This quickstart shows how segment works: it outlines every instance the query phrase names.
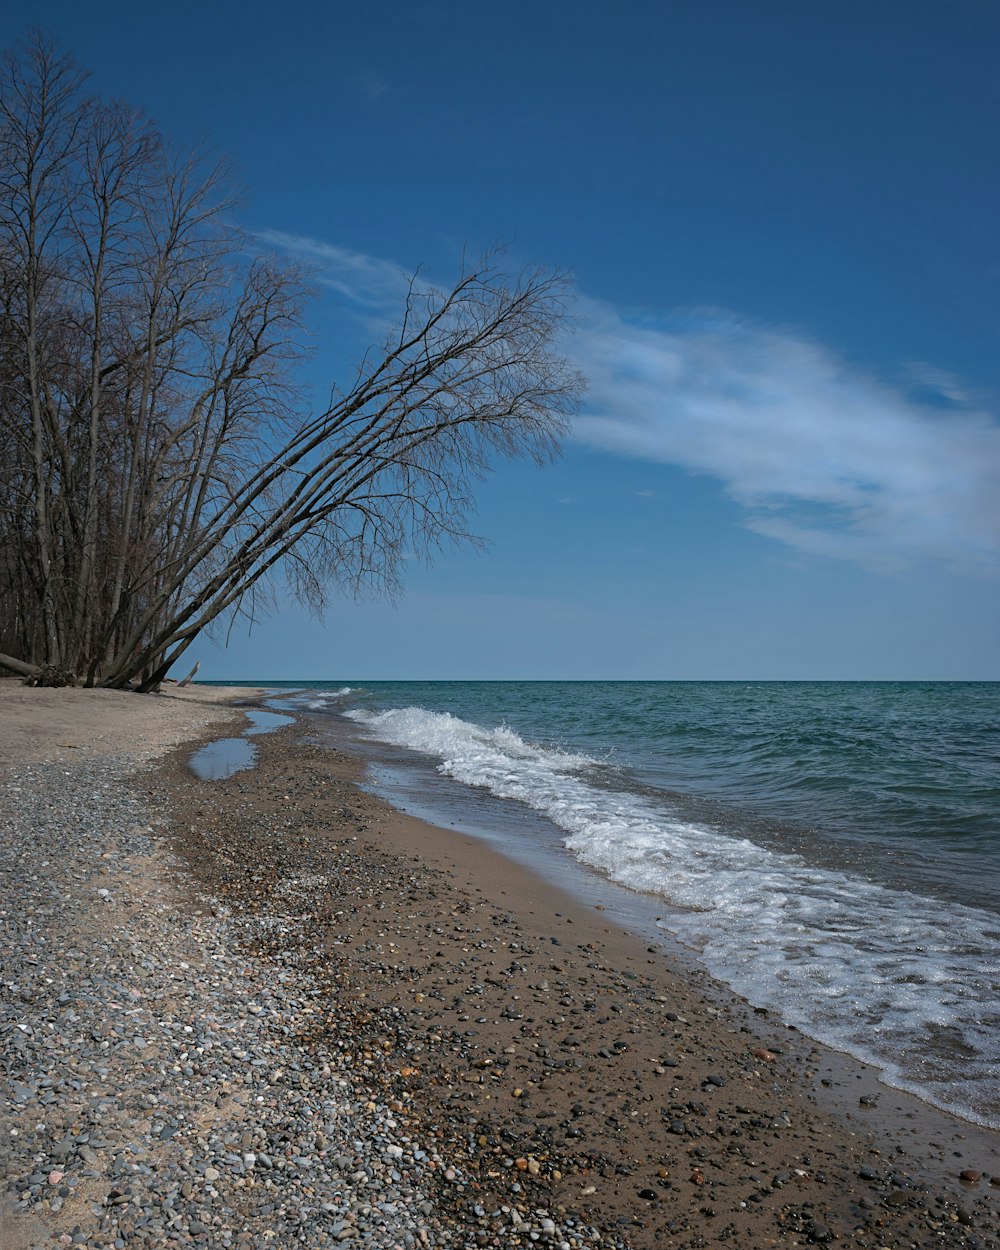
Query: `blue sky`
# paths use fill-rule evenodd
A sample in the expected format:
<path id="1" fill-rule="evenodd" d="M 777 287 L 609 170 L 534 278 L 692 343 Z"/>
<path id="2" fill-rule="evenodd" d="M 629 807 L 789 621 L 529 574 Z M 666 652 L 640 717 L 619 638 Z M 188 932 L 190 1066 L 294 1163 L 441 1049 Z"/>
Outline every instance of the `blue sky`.
<path id="1" fill-rule="evenodd" d="M 90 68 L 100 91 L 143 105 L 180 144 L 202 135 L 230 157 L 245 192 L 237 217 L 272 248 L 312 256 L 327 280 L 311 320 L 317 351 L 309 376 L 318 389 L 346 371 L 378 317 L 391 316 L 401 275 L 419 266 L 446 281 L 463 252 L 506 241 L 513 263 L 538 262 L 570 270 L 577 293 L 578 328 L 567 346 L 589 376 L 589 397 L 557 466 L 505 465 L 482 486 L 476 529 L 492 541 L 487 554 L 445 553 L 433 569 L 414 564 L 398 604 L 335 602 L 323 624 L 289 606 L 228 646 L 195 645 L 206 678 L 1000 678 L 1000 334 L 997 131 L 1000 114 L 1000 11 L 984 1 L 811 4 L 773 2 L 420 4 L 178 3 L 165 10 L 104 0 L 99 6 L 35 0 L 31 16 Z M 2 43 L 19 37 L 23 16 L 0 13 Z"/>

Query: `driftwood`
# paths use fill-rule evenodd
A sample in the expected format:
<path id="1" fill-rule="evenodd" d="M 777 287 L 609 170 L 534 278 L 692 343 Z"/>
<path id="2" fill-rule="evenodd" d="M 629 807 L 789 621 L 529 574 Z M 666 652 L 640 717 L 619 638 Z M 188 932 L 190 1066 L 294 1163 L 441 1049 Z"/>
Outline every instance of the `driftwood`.
<path id="1" fill-rule="evenodd" d="M 195 664 L 191 671 L 183 680 L 178 683 L 179 688 L 186 687 L 196 675 L 200 668 L 200 660 L 195 663 Z"/>
<path id="2" fill-rule="evenodd" d="M 23 685 L 35 687 L 50 687 L 54 688 L 75 686 L 77 681 L 76 673 L 50 665 L 44 665 L 25 678 Z"/>
<path id="3" fill-rule="evenodd" d="M 0 653 L 0 668 L 4 668 L 24 678 L 24 685 L 34 687 L 64 687 L 77 685 L 77 677 L 75 673 L 52 665 L 37 666 Z"/>
<path id="4" fill-rule="evenodd" d="M 20 660 L 2 653 L 0 653 L 0 667 L 23 677 L 28 678 L 32 677 L 38 670 L 38 666 Z"/>

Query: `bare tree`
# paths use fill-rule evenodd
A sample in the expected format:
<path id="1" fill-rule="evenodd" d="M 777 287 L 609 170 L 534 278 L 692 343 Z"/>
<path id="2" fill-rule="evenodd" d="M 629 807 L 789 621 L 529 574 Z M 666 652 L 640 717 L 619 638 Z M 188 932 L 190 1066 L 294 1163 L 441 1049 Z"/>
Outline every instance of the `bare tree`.
<path id="1" fill-rule="evenodd" d="M 410 289 L 398 326 L 322 413 L 304 412 L 289 377 L 297 358 L 307 284 L 301 272 L 263 256 L 247 260 L 248 242 L 224 224 L 229 205 L 223 169 L 173 154 L 140 112 L 85 97 L 81 73 L 45 39 L 36 36 L 21 55 L 7 57 L 0 95 L 0 644 L 0 663 L 16 669 L 41 665 L 82 673 L 89 684 L 154 688 L 195 638 L 225 612 L 249 611 L 268 578 L 278 574 L 317 609 L 331 586 L 391 590 L 397 586 L 401 559 L 411 551 L 430 555 L 446 541 L 473 540 L 466 525 L 474 484 L 497 456 L 551 457 L 581 383 L 555 349 L 565 315 L 566 283 L 543 270 L 508 276 L 490 258 L 464 271 L 450 291 Z"/>

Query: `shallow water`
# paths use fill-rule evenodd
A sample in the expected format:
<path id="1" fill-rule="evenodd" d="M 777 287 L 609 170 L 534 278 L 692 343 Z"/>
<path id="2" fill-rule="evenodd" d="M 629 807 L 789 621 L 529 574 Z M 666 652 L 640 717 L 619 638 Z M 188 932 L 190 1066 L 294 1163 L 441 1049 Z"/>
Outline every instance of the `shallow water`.
<path id="1" fill-rule="evenodd" d="M 189 768 L 202 780 L 223 780 L 241 771 L 249 770 L 256 766 L 257 757 L 255 747 L 246 739 L 252 736 L 269 733 L 293 721 L 292 717 L 276 712 L 257 709 L 242 709 L 250 721 L 242 736 L 216 740 L 205 745 L 193 753 L 189 760 Z"/>
<path id="2" fill-rule="evenodd" d="M 252 736 L 270 733 L 285 725 L 293 723 L 293 718 L 276 712 L 257 709 L 243 709 L 251 722 L 250 727 L 245 730 L 245 736 Z"/>
<path id="3" fill-rule="evenodd" d="M 252 769 L 256 764 L 256 752 L 254 746 L 244 738 L 225 738 L 208 743 L 193 753 L 189 760 L 189 766 L 198 778 L 206 781 L 223 780 L 240 771 Z"/>

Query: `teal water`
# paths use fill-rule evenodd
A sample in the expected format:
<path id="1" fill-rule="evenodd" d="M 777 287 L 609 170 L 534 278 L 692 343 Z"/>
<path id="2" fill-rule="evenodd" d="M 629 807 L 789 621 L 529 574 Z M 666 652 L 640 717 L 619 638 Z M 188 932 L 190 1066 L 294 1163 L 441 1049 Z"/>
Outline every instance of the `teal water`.
<path id="1" fill-rule="evenodd" d="M 732 988 L 812 1035 L 880 1066 L 887 1080 L 981 1123 L 1000 1125 L 1000 684 L 996 683 L 345 682 L 309 684 L 294 701 L 310 715 L 342 719 L 372 739 L 393 745 L 442 812 L 486 800 L 530 814 L 525 837 L 556 838 L 582 865 L 663 900 L 663 925 Z"/>

